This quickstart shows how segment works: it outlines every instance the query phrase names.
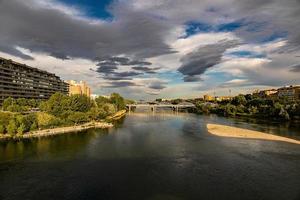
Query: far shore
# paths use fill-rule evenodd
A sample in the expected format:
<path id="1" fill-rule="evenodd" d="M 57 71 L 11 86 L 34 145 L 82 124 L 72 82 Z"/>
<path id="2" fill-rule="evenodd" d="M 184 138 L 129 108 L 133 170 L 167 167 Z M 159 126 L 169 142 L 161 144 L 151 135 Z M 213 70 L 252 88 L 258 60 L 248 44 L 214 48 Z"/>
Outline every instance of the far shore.
<path id="1" fill-rule="evenodd" d="M 245 129 L 228 126 L 224 125 L 214 124 L 207 124 L 207 126 L 208 132 L 214 135 L 222 137 L 238 138 L 255 139 L 263 140 L 276 141 L 286 142 L 296 144 L 300 144 L 300 141 L 293 139 L 284 137 L 256 131 Z"/>

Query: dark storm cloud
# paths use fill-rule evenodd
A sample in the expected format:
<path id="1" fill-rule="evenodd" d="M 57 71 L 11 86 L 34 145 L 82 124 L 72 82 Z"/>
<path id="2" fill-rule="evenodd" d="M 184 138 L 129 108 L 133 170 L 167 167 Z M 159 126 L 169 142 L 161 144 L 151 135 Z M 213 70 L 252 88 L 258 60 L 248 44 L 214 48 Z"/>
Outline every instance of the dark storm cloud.
<path id="1" fill-rule="evenodd" d="M 115 82 L 111 82 L 108 86 L 104 86 L 102 87 L 109 88 L 113 88 L 128 87 L 135 86 L 139 86 L 139 85 L 133 82 L 129 81 L 113 81 Z"/>
<path id="2" fill-rule="evenodd" d="M 256 0 L 234 0 L 234 4 L 231 15 L 237 17 L 245 19 L 245 23 L 243 28 L 237 30 L 236 34 L 243 39 L 248 42 L 266 42 L 274 40 L 281 38 L 285 38 L 288 40 L 288 44 L 283 48 L 282 53 L 284 52 L 295 51 L 300 50 L 300 0 L 287 0 L 283 1 L 279 0 L 268 0 L 264 1 Z"/>
<path id="3" fill-rule="evenodd" d="M 185 76 L 184 78 L 184 82 L 197 82 L 202 81 L 201 77 L 197 76 Z"/>
<path id="4" fill-rule="evenodd" d="M 101 74 L 104 74 L 104 79 L 109 80 L 125 80 L 132 79 L 129 77 L 137 76 L 142 74 L 144 73 L 133 71 L 117 72 L 116 70 L 123 66 L 134 66 L 138 69 L 144 68 L 143 65 L 151 65 L 151 63 L 149 62 L 142 61 L 138 60 L 134 60 L 126 57 L 111 57 L 105 56 L 107 57 L 98 57 L 97 60 L 99 63 L 96 65 L 99 66 L 96 71 L 97 72 Z M 149 70 L 149 73 L 153 72 L 151 71 Z M 143 70 L 136 70 L 138 71 L 142 71 Z M 133 70 L 134 69 L 135 67 L 132 67 Z M 138 66 L 135 65 L 140 65 Z"/>
<path id="5" fill-rule="evenodd" d="M 288 38 L 288 46 L 286 49 L 295 51 L 300 49 L 300 0 L 218 0 L 210 1 L 188 0 L 184 1 L 180 0 L 154 0 L 150 1 L 144 0 L 131 0 L 140 4 L 145 4 L 144 11 L 150 12 L 175 21 L 181 24 L 188 22 L 194 21 L 203 23 L 213 27 L 221 22 L 229 23 L 232 22 L 242 21 L 241 27 L 228 31 L 233 31 L 246 42 L 265 42 L 274 40 L 280 38 Z"/>
<path id="6" fill-rule="evenodd" d="M 300 72 L 300 64 L 298 64 L 291 66 L 290 69 L 291 72 Z"/>
<path id="7" fill-rule="evenodd" d="M 159 68 L 154 68 L 144 67 L 138 66 L 136 67 L 132 67 L 132 69 L 139 71 L 140 71 L 151 74 L 155 74 L 156 73 L 155 70 L 161 69 Z"/>
<path id="8" fill-rule="evenodd" d="M 111 66 L 103 65 L 105 66 L 101 66 L 95 71 L 98 73 L 103 74 L 102 78 L 108 80 L 129 80 L 133 79 L 131 77 L 137 76 L 142 74 L 144 73 L 134 72 L 135 71 L 118 72 L 114 71 L 118 68 L 115 66 Z M 94 71 L 93 69 L 92 71 Z"/>
<path id="9" fill-rule="evenodd" d="M 105 76 L 101 77 L 105 80 L 115 81 L 122 80 L 132 80 L 132 77 L 121 77 L 110 75 Z"/>
<path id="10" fill-rule="evenodd" d="M 153 81 L 155 82 L 150 83 L 148 87 L 151 89 L 157 90 L 161 90 L 165 88 L 166 88 L 165 83 L 166 82 L 157 81 Z"/>
<path id="11" fill-rule="evenodd" d="M 206 70 L 220 63 L 224 52 L 228 49 L 235 47 L 240 44 L 238 41 L 234 40 L 229 41 L 227 40 L 223 40 L 215 44 L 211 44 L 201 47 L 195 51 L 190 53 L 186 55 L 180 60 L 182 64 L 178 69 L 179 72 L 186 76 L 184 81 L 187 81 L 196 80 L 194 76 L 203 74 Z"/>
<path id="12" fill-rule="evenodd" d="M 171 49 L 164 41 L 164 37 L 170 30 L 171 26 L 162 20 L 157 20 L 152 16 L 139 12 L 131 10 L 128 6 L 122 4 L 114 7 L 111 11 L 115 18 L 110 22 L 93 23 L 69 15 L 61 11 L 55 9 L 42 7 L 37 1 L 33 0 L 24 1 L 22 0 L 2 0 L 0 3 L 0 26 L 5 28 L 0 28 L 0 50 L 24 58 L 26 56 L 14 49 L 17 45 L 33 52 L 40 52 L 47 53 L 58 58 L 66 59 L 69 58 L 85 58 L 93 60 L 101 55 L 117 55 L 124 54 L 141 58 L 145 58 L 165 54 L 172 53 Z M 117 59 L 118 62 L 126 62 L 126 59 Z M 9 45 L 10 48 L 4 48 L 3 44 Z"/>
<path id="13" fill-rule="evenodd" d="M 114 73 L 115 70 L 118 69 L 115 65 L 102 65 L 96 69 L 96 72 L 105 74 L 109 74 Z"/>
<path id="14" fill-rule="evenodd" d="M 95 59 L 100 63 L 97 65 L 100 65 L 104 63 L 107 63 L 117 65 L 129 66 L 134 65 L 138 65 L 142 66 L 147 65 L 152 65 L 152 63 L 139 60 L 132 59 L 125 57 L 117 57 L 113 56 L 111 57 L 105 56 L 107 57 L 99 57 Z"/>
<path id="15" fill-rule="evenodd" d="M 0 43 L 0 51 L 1 51 L 8 54 L 14 55 L 23 59 L 28 60 L 32 60 L 34 59 L 30 56 L 22 53 L 22 52 L 15 48 L 10 46 L 4 45 Z M 0 40 L 1 42 L 1 38 Z"/>

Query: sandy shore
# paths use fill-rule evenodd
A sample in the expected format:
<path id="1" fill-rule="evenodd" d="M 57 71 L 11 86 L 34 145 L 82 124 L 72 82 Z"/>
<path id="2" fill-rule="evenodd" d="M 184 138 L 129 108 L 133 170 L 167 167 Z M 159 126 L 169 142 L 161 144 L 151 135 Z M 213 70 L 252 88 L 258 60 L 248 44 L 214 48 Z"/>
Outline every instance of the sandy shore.
<path id="1" fill-rule="evenodd" d="M 291 143 L 296 144 L 300 144 L 300 141 L 284 137 L 270 134 L 265 133 L 257 131 L 255 131 L 239 128 L 229 126 L 213 124 L 207 124 L 207 126 L 208 132 L 214 135 L 222 137 L 242 138 L 255 139 L 268 140 L 275 141 L 279 141 Z"/>

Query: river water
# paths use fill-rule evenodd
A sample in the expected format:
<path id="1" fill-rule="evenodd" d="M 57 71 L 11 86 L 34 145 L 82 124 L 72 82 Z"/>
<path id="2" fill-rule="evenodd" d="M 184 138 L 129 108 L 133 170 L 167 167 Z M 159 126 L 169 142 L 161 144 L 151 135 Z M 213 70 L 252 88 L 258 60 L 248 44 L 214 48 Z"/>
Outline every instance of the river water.
<path id="1" fill-rule="evenodd" d="M 217 137 L 209 134 L 206 128 L 206 123 L 219 123 L 256 130 L 261 130 L 294 138 L 300 138 L 299 127 L 277 124 L 267 124 L 247 122 L 242 120 L 227 119 L 214 116 L 197 116 L 192 114 L 140 113 L 133 113 L 116 123 L 116 127 L 108 130 L 91 130 L 83 132 L 15 142 L 0 142 L 0 199 L 28 199 L 32 200 L 55 199 L 133 199 L 157 200 L 203 199 L 238 199 L 245 200 L 249 199 L 300 200 L 300 145 L 277 142 Z"/>

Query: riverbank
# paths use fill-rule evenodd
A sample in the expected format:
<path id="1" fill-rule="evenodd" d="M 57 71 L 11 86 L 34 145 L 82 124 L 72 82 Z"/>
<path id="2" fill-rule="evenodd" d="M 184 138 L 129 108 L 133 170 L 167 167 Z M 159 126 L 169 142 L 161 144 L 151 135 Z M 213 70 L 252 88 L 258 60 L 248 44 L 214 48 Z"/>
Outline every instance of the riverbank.
<path id="1" fill-rule="evenodd" d="M 257 131 L 255 131 L 239 128 L 229 126 L 214 124 L 207 124 L 207 128 L 208 132 L 214 135 L 222 137 L 240 138 L 253 139 L 265 140 L 286 142 L 296 144 L 300 144 L 300 141 L 280 136 L 265 133 Z"/>
<path id="2" fill-rule="evenodd" d="M 121 110 L 117 112 L 111 116 L 109 116 L 105 119 L 110 121 L 113 120 L 117 120 L 125 116 L 127 111 L 125 110 Z"/>
<path id="3" fill-rule="evenodd" d="M 78 132 L 94 128 L 104 129 L 113 127 L 113 124 L 105 122 L 91 122 L 75 126 L 61 127 L 50 129 L 39 130 L 30 132 L 20 135 L 15 135 L 1 134 L 0 136 L 0 140 L 15 139 L 35 138 L 48 136 L 57 135 L 61 134 L 68 133 Z"/>
<path id="4" fill-rule="evenodd" d="M 59 127 L 50 129 L 46 129 L 34 131 L 22 134 L 23 135 L 18 134 L 14 135 L 4 134 L 0 134 L 0 140 L 16 139 L 35 138 L 49 136 L 62 134 L 67 133 L 78 132 L 94 128 L 104 129 L 113 127 L 113 124 L 111 123 L 110 122 L 117 120 L 125 116 L 126 114 L 126 110 L 121 110 L 110 116 L 105 120 L 110 121 L 108 122 L 90 122 L 83 124 L 73 126 L 63 127 Z"/>

